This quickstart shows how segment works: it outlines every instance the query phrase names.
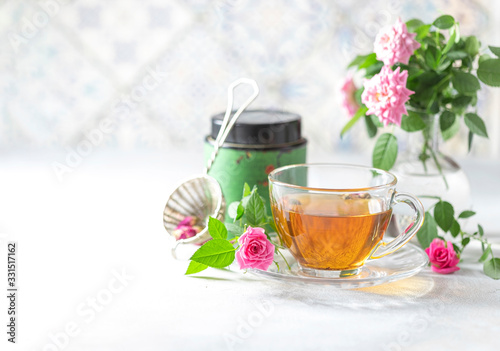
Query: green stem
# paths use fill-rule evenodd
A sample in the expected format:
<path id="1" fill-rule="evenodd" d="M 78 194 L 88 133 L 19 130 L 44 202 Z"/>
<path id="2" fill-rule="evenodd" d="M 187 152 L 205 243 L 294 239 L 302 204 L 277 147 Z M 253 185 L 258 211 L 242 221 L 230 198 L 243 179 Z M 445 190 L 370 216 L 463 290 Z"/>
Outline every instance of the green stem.
<path id="1" fill-rule="evenodd" d="M 291 268 L 289 264 L 284 256 L 280 250 L 279 249 L 277 250 L 278 252 L 281 256 L 286 264 L 289 270 L 291 270 Z"/>
<path id="2" fill-rule="evenodd" d="M 461 231 L 460 234 L 463 240 L 464 237 L 477 240 L 481 242 L 483 246 L 484 245 L 488 245 L 489 244 L 487 240 L 485 239 L 480 238 L 480 237 L 469 234 Z M 483 250 L 484 252 L 484 249 Z"/>
<path id="3" fill-rule="evenodd" d="M 421 155 L 422 156 L 421 159 L 425 173 L 428 173 L 428 171 L 426 163 L 426 158 L 424 158 L 428 156 L 426 156 L 427 146 L 427 140 L 426 140 L 423 145 L 423 147 Z"/>

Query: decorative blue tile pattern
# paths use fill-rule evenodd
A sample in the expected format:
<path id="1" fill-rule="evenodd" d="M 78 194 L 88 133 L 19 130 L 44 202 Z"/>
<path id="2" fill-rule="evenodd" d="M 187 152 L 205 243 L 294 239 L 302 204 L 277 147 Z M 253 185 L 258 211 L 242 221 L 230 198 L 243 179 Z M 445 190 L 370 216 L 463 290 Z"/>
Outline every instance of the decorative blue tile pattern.
<path id="1" fill-rule="evenodd" d="M 490 39 L 498 30 L 498 23 L 489 8 L 494 0 L 381 1 L 360 1 L 292 0 L 270 1 L 263 0 L 171 1 L 156 0 L 72 1 L 55 0 L 31 1 L 0 1 L 0 149 L 31 147 L 72 148 L 80 142 L 107 117 L 116 122 L 114 130 L 106 135 L 105 144 L 119 148 L 167 148 L 184 147 L 199 148 L 208 129 L 210 116 L 225 109 L 227 84 L 244 75 L 258 80 L 262 93 L 253 106 L 290 110 L 303 115 L 305 132 L 316 146 L 329 150 L 348 147 L 365 148 L 369 142 L 364 138 L 348 137 L 341 142 L 338 135 L 347 118 L 340 107 L 339 90 L 347 62 L 355 55 L 370 50 L 376 33 L 382 26 L 393 23 L 399 15 L 404 20 L 417 16 L 429 21 L 445 11 L 453 14 L 461 23 L 464 34 L 473 32 Z M 492 108 L 486 91 L 479 105 L 486 119 Z M 487 153 L 486 147 L 478 151 Z"/>

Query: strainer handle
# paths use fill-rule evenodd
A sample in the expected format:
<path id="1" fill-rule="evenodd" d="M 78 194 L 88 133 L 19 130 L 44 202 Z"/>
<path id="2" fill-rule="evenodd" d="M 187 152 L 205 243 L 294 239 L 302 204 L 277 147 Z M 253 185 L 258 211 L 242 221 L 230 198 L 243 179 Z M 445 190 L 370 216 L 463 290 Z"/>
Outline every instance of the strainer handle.
<path id="1" fill-rule="evenodd" d="M 214 149 L 205 169 L 205 173 L 208 173 L 211 168 L 216 157 L 218 155 L 219 149 L 223 144 L 236 121 L 241 114 L 255 99 L 259 93 L 259 89 L 255 80 L 247 78 L 241 78 L 229 84 L 228 91 L 228 101 L 225 115 L 223 119 L 222 124 L 214 144 Z M 234 98 L 234 89 L 241 84 L 248 84 L 252 86 L 254 90 L 251 96 L 242 104 L 234 115 L 230 118 L 233 106 Z"/>

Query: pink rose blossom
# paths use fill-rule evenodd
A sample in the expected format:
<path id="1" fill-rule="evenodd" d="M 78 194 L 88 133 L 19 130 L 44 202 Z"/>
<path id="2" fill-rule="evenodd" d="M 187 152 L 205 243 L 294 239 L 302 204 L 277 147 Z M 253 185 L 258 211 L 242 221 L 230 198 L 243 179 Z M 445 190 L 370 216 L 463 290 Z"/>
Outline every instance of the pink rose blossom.
<path id="1" fill-rule="evenodd" d="M 178 226 L 173 232 L 173 234 L 176 238 L 177 240 L 186 239 L 190 238 L 196 235 L 198 232 L 194 227 L 190 226 Z"/>
<path id="2" fill-rule="evenodd" d="M 367 115 L 373 114 L 377 116 L 382 123 L 386 126 L 391 123 L 401 126 L 401 119 L 403 114 L 407 114 L 405 103 L 409 100 L 409 96 L 415 92 L 406 88 L 406 84 L 408 75 L 408 71 L 400 72 L 400 66 L 394 71 L 388 66 L 384 66 L 379 74 L 375 75 L 371 79 L 364 82 L 364 90 L 361 97 L 363 103 L 368 108 Z"/>
<path id="3" fill-rule="evenodd" d="M 345 79 L 341 89 L 342 104 L 344 109 L 349 115 L 352 118 L 356 112 L 360 107 L 355 98 L 355 93 L 357 89 L 351 76 L 349 74 Z"/>
<path id="4" fill-rule="evenodd" d="M 173 232 L 174 237 L 175 236 L 176 240 L 187 239 L 193 237 L 198 234 L 201 230 L 202 229 L 198 226 L 193 225 L 196 223 L 196 218 L 189 216 L 187 216 L 178 224 L 176 228 Z"/>
<path id="5" fill-rule="evenodd" d="M 263 270 L 267 270 L 273 261 L 275 247 L 267 238 L 265 234 L 264 229 L 248 227 L 246 231 L 238 240 L 240 247 L 236 252 L 236 258 L 241 269 L 250 268 L 254 268 Z"/>
<path id="6" fill-rule="evenodd" d="M 177 228 L 184 226 L 193 226 L 195 224 L 196 220 L 196 219 L 190 216 L 186 216 L 178 225 Z"/>
<path id="7" fill-rule="evenodd" d="M 432 271 L 443 274 L 448 274 L 459 270 L 460 269 L 457 265 L 459 261 L 454 250 L 451 242 L 449 241 L 446 243 L 442 240 L 436 237 L 425 251 L 429 257 L 431 264 Z"/>
<path id="8" fill-rule="evenodd" d="M 406 24 L 404 23 L 398 18 L 397 22 L 392 26 L 384 28 L 377 34 L 374 45 L 374 51 L 378 60 L 383 61 L 385 65 L 393 66 L 396 63 L 401 63 L 408 64 L 409 59 L 416 49 L 418 49 L 421 45 L 415 39 L 417 33 L 409 33 Z"/>

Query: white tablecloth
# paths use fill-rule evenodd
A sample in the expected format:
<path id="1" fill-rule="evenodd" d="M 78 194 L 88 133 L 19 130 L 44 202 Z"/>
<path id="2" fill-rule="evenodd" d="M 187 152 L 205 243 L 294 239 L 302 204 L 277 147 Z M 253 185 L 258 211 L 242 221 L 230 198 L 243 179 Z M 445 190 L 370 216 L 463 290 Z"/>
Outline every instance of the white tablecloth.
<path id="1" fill-rule="evenodd" d="M 169 252 L 169 242 L 162 225 L 162 212 L 168 194 L 179 181 L 202 170 L 200 155 L 176 153 L 165 154 L 145 153 L 111 154 L 96 150 L 59 183 L 51 167 L 51 162 L 64 160 L 65 154 L 3 155 L 0 170 L 0 251 L 0 278 L 6 283 L 6 239 L 18 242 L 18 344 L 10 345 L 4 332 L 0 344 L 10 350 L 264 350 L 359 350 L 363 348 L 374 350 L 500 350 L 500 282 L 485 277 L 480 264 L 474 262 L 479 250 L 473 246 L 467 253 L 461 271 L 451 275 L 437 275 L 427 268 L 414 277 L 384 285 L 356 290 L 338 290 L 325 286 L 291 286 L 276 282 L 260 280 L 250 275 L 209 269 L 197 276 L 183 276 L 188 262 L 174 261 Z M 498 197 L 500 164 L 478 160 L 466 160 L 462 163 L 471 179 L 478 221 L 484 224 L 488 237 L 499 255 L 500 234 Z M 7 301 L 4 297 L 0 303 L 0 317 L 4 330 L 7 320 Z M 345 161 L 346 157 L 331 155 L 326 161 Z M 349 157 L 350 161 L 363 162 L 363 158 Z"/>

